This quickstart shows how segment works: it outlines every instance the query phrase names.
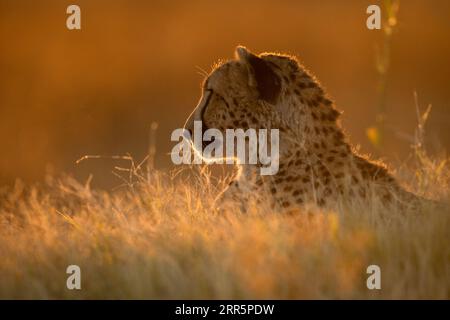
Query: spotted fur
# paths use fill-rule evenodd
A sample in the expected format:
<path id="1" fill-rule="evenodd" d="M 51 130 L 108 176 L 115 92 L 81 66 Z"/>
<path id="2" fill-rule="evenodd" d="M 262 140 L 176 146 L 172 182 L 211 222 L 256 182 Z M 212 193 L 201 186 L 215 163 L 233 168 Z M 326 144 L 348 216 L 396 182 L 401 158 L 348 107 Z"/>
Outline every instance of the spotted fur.
<path id="1" fill-rule="evenodd" d="M 334 208 L 341 199 L 369 202 L 375 195 L 385 205 L 406 205 L 416 203 L 418 198 L 401 187 L 382 164 L 373 162 L 357 154 L 351 147 L 339 123 L 340 113 L 314 77 L 292 56 L 270 53 L 256 55 L 239 46 L 236 50 L 236 59 L 224 63 L 216 67 L 204 82 L 202 99 L 187 122 L 187 129 L 191 128 L 194 120 L 202 120 L 204 128 L 216 128 L 222 131 L 228 128 L 280 129 L 280 165 L 278 173 L 273 176 L 260 176 L 257 165 L 242 165 L 240 173 L 221 197 L 221 201 L 229 200 L 247 202 L 250 196 L 257 195 L 269 203 L 274 210 L 293 210 L 309 205 L 321 207 Z"/>

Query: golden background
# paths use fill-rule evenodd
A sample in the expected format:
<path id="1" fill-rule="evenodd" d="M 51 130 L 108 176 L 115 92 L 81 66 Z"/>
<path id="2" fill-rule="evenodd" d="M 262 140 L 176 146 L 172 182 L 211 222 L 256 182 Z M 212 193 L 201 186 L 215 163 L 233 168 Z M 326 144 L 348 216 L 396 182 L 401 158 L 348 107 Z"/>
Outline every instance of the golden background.
<path id="1" fill-rule="evenodd" d="M 255 52 L 274 51 L 294 54 L 315 74 L 344 113 L 343 124 L 353 144 L 360 144 L 362 151 L 383 157 L 392 163 L 402 161 L 410 151 L 408 136 L 412 136 L 417 123 L 413 94 L 416 90 L 423 110 L 430 103 L 434 106 L 427 126 L 427 144 L 431 152 L 441 152 L 450 146 L 450 115 L 448 111 L 450 99 L 450 1 L 428 1 L 410 0 L 401 2 L 391 46 L 391 62 L 387 85 L 386 136 L 380 149 L 374 148 L 367 139 L 366 130 L 374 124 L 378 109 L 378 74 L 376 68 L 376 47 L 383 47 L 383 31 L 366 29 L 366 6 L 380 3 L 376 1 L 86 1 L 16 1 L 0 0 L 0 146 L 0 183 L 11 183 L 18 177 L 28 181 L 42 179 L 49 167 L 69 172 L 82 179 L 93 173 L 95 185 L 113 187 L 117 182 L 111 171 L 117 161 L 100 159 L 75 164 L 76 160 L 86 154 L 121 155 L 129 152 L 138 160 L 146 156 L 149 140 L 149 129 L 152 122 L 159 123 L 156 139 L 156 168 L 171 167 L 169 152 L 174 144 L 170 140 L 171 131 L 181 126 L 198 101 L 202 77 L 198 68 L 210 71 L 212 65 L 220 59 L 232 59 L 235 46 L 241 44 Z M 82 31 L 71 31 L 66 28 L 66 7 L 74 3 L 81 7 Z"/>

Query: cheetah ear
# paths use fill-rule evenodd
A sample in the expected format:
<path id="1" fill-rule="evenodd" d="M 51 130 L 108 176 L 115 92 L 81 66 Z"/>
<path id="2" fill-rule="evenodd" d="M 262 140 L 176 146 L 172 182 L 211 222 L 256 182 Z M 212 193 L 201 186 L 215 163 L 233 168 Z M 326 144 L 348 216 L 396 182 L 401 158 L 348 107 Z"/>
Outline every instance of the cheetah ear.
<path id="1" fill-rule="evenodd" d="M 255 55 L 241 45 L 236 48 L 236 55 L 238 59 L 248 67 L 249 75 L 249 85 L 255 87 L 259 93 L 259 98 L 275 105 L 281 90 L 281 81 L 277 74 L 272 69 L 268 63 L 263 59 Z"/>

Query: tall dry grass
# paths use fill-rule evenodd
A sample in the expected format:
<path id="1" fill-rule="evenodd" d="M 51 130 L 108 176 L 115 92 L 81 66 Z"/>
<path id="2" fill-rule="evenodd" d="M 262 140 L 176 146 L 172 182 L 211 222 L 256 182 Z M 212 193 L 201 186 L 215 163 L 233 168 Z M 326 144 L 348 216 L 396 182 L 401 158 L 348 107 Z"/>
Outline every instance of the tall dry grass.
<path id="1" fill-rule="evenodd" d="M 385 299 L 400 298 L 425 298 L 448 299 L 450 295 L 450 218 L 448 206 L 438 209 L 426 208 L 420 213 L 384 212 L 376 198 L 371 206 L 348 202 L 333 212 L 320 212 L 287 216 L 254 207 L 246 214 L 235 212 L 220 213 L 212 200 L 225 181 L 216 182 L 204 168 L 188 177 L 181 172 L 162 173 L 152 169 L 147 173 L 143 172 L 144 164 L 136 165 L 132 162 L 131 168 L 123 174 L 124 188 L 112 192 L 93 190 L 88 183 L 81 183 L 68 176 L 48 177 L 46 183 L 30 186 L 17 182 L 14 187 L 1 191 L 0 200 L 0 298 L 76 299 L 81 298 L 146 298 L 158 299 L 173 298 L 189 299 L 206 298 L 274 298 L 278 299 L 329 298 Z M 450 198 L 448 183 L 449 173 L 445 161 L 437 161 L 422 153 L 412 161 L 409 171 L 405 166 L 397 173 L 417 193 L 445 200 Z M 366 286 L 366 267 L 372 264 L 380 265 L 382 274 L 382 290 L 368 290 Z M 70 291 L 66 287 L 66 267 L 73 264 L 81 266 L 82 289 Z"/>

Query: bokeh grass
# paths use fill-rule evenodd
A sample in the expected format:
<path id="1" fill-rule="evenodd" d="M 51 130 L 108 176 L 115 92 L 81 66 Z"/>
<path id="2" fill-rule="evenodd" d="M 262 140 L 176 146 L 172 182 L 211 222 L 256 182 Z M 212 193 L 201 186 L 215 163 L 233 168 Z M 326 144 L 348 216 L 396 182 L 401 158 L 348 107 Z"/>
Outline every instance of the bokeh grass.
<path id="1" fill-rule="evenodd" d="M 384 212 L 376 198 L 371 206 L 348 202 L 333 212 L 313 212 L 284 215 L 253 205 L 247 214 L 219 211 L 213 199 L 226 180 L 215 181 L 204 168 L 187 176 L 181 171 L 165 173 L 152 169 L 145 175 L 139 173 L 143 166 L 132 165 L 123 188 L 115 191 L 92 190 L 89 183 L 81 183 L 68 176 L 48 177 L 45 183 L 30 186 L 17 182 L 13 188 L 3 189 L 0 198 L 0 298 L 77 299 L 132 299 L 264 298 L 287 299 L 333 298 L 370 299 L 422 298 L 445 299 L 450 298 L 450 217 L 447 205 L 439 209 L 426 207 L 422 212 Z M 418 194 L 435 196 L 444 202 L 449 199 L 448 172 L 445 162 L 423 156 L 430 162 L 416 160 L 415 164 L 428 167 L 403 168 L 397 172 Z M 382 290 L 368 290 L 366 286 L 366 268 L 372 264 L 380 265 L 382 274 Z M 73 264 L 81 266 L 81 290 L 67 290 L 66 285 L 66 267 Z"/>

